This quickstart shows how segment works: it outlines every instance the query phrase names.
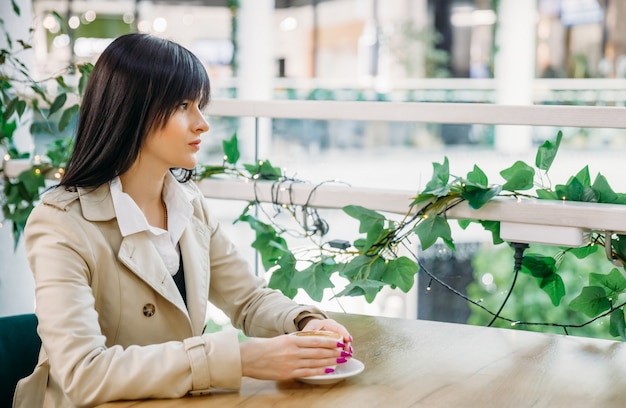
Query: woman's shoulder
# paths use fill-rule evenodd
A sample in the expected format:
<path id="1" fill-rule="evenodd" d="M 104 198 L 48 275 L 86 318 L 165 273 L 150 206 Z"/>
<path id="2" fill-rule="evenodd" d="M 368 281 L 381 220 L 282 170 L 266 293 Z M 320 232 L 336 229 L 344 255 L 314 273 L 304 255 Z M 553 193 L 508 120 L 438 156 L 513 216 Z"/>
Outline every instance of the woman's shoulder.
<path id="1" fill-rule="evenodd" d="M 48 205 L 62 209 L 67 207 L 71 203 L 79 198 L 78 189 L 71 189 L 64 186 L 56 186 L 48 190 L 43 194 L 41 202 L 45 205 Z"/>

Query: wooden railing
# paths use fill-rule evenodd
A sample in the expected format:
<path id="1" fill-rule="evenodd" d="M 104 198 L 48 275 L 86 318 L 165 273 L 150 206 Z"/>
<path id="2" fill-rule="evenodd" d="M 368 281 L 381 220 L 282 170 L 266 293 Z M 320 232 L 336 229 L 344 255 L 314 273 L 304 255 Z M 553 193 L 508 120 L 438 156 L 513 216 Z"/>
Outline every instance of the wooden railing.
<path id="1" fill-rule="evenodd" d="M 210 116 L 235 117 L 386 121 L 512 125 L 549 126 L 600 128 L 626 128 L 626 108 L 616 107 L 554 106 L 508 106 L 488 104 L 307 101 L 259 101 L 223 99 L 212 100 L 209 110 Z M 503 238 L 559 245 L 576 246 L 584 244 L 587 233 L 591 231 L 626 234 L 626 206 L 619 205 L 525 199 L 503 199 L 495 200 L 479 210 L 473 210 L 465 205 L 460 205 L 449 211 L 448 216 L 452 218 L 495 220 L 503 222 Z M 257 200 L 269 202 L 286 200 L 290 203 L 326 208 L 339 208 L 348 204 L 356 204 L 375 210 L 397 213 L 407 213 L 412 198 L 416 195 L 416 191 L 387 190 L 325 185 L 316 188 L 313 194 L 311 185 L 295 184 L 289 187 L 289 194 L 270 194 L 271 184 L 231 180 L 209 179 L 200 183 L 203 192 L 209 198 L 244 200 Z M 6 173 L 10 178 L 30 166 L 29 162 L 10 161 L 4 164 Z"/>
<path id="2" fill-rule="evenodd" d="M 247 101 L 226 99 L 213 101 L 209 109 L 212 116 L 222 116 L 269 118 L 361 120 L 444 123 L 545 126 L 597 128 L 626 128 L 626 108 L 618 107 L 548 106 L 509 106 L 488 104 L 438 103 L 349 102 L 323 101 Z M 584 245 L 590 231 L 605 232 L 609 237 L 613 233 L 626 233 L 626 206 L 619 205 L 546 200 L 501 198 L 494 200 L 477 211 L 462 203 L 447 212 L 450 218 L 476 219 L 501 221 L 502 239 L 521 242 L 533 242 L 574 247 Z M 340 208 L 349 204 L 361 205 L 374 210 L 403 214 L 409 210 L 409 204 L 418 192 L 361 188 L 329 185 L 315 187 L 305 184 L 281 185 L 282 191 L 277 194 L 270 183 L 215 179 L 201 181 L 201 187 L 207 197 L 214 198 L 298 204 L 306 203 L 312 207 L 329 208 Z"/>

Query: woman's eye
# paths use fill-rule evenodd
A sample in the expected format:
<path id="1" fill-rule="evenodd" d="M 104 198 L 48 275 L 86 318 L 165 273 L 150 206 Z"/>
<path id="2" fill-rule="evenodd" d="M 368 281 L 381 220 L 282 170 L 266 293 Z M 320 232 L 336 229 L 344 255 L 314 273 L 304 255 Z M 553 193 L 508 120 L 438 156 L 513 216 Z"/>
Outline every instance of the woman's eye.
<path id="1" fill-rule="evenodd" d="M 179 105 L 179 107 L 183 110 L 187 110 L 189 104 L 187 103 L 189 102 L 184 102 Z"/>

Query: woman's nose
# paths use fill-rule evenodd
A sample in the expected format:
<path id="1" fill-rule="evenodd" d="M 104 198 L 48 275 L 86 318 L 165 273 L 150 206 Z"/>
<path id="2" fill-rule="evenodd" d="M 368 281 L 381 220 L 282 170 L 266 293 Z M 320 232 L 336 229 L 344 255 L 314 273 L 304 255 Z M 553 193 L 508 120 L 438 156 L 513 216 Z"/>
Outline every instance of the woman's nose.
<path id="1" fill-rule="evenodd" d="M 210 126 L 203 113 L 199 110 L 198 111 L 198 121 L 196 125 L 196 131 L 199 133 L 203 133 L 207 132 L 210 128 Z"/>

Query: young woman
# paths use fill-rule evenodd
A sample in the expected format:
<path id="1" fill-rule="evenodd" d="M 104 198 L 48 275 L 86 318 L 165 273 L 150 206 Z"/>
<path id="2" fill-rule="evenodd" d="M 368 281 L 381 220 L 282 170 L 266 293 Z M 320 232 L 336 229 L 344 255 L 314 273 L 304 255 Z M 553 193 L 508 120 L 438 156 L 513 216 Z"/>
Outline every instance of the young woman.
<path id="1" fill-rule="evenodd" d="M 350 336 L 346 329 L 316 308 L 298 305 L 278 292 L 267 288 L 263 280 L 255 278 L 210 212 L 197 186 L 190 180 L 202 136 L 210 128 L 202 113 L 210 98 L 209 78 L 199 59 L 177 43 L 143 34 L 130 34 L 117 38 L 102 54 L 94 67 L 81 107 L 74 151 L 59 186 L 47 193 L 30 216 L 25 232 L 27 254 L 36 282 L 36 310 L 42 347 L 35 373 L 19 382 L 13 406 L 27 407 L 91 406 L 120 399 L 171 398 L 208 392 L 211 388 L 238 389 L 243 375 L 263 379 L 283 379 L 324 374 L 330 367 L 351 357 Z M 240 344 L 234 330 L 203 335 L 208 300 L 222 309 L 250 339 Z M 284 335 L 296 330 L 328 329 L 342 334 L 344 350 L 338 349 L 336 340 Z"/>

